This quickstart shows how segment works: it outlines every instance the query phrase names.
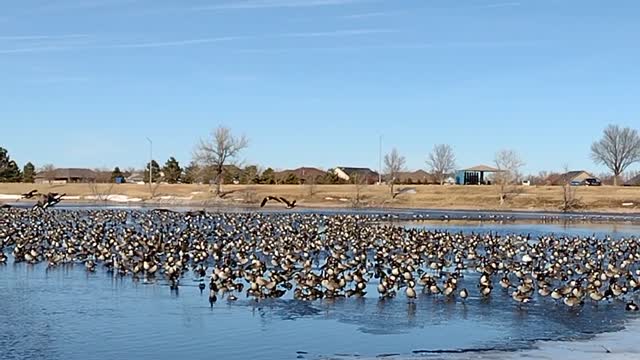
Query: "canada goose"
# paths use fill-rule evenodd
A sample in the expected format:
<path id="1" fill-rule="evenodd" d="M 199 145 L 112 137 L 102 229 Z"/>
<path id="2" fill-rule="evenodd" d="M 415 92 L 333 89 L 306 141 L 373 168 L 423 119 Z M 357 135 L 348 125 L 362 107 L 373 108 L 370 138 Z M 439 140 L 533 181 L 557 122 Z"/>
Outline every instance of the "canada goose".
<path id="1" fill-rule="evenodd" d="M 260 205 L 260 207 L 264 207 L 267 203 L 267 202 L 271 201 L 275 201 L 280 203 L 282 201 L 278 198 L 280 197 L 270 196 L 266 196 L 262 201 Z"/>
<path id="2" fill-rule="evenodd" d="M 639 308 L 637 304 L 636 304 L 632 301 L 631 301 L 626 304 L 625 308 L 627 311 L 631 311 L 634 312 L 639 310 Z"/>
<path id="3" fill-rule="evenodd" d="M 511 283 L 510 280 L 506 274 L 500 281 L 500 286 L 504 289 L 508 289 L 511 287 Z"/>
<path id="4" fill-rule="evenodd" d="M 527 303 L 531 301 L 531 298 L 526 294 L 522 293 L 518 291 L 514 291 L 512 294 L 512 298 L 518 302 L 521 303 Z"/>
<path id="5" fill-rule="evenodd" d="M 19 210 L 2 212 L 0 234 L 0 262 L 7 262 L 7 254 L 17 263 L 60 265 L 80 263 L 90 272 L 104 269 L 115 276 L 131 276 L 149 282 L 159 281 L 175 289 L 192 273 L 202 294 L 209 287 L 208 298 L 212 307 L 219 297 L 232 301 L 245 294 L 257 301 L 283 297 L 292 292 L 295 300 L 306 301 L 364 296 L 367 289 L 376 286 L 381 300 L 392 298 L 403 291 L 413 305 L 418 301 L 416 285 L 426 294 L 442 294 L 450 300 L 457 295 L 463 303 L 470 295 L 465 286 L 477 286 L 481 298 L 487 300 L 492 296 L 493 283 L 498 281 L 512 300 L 522 304 L 532 301 L 534 296 L 549 297 L 575 308 L 589 299 L 597 303 L 605 299 L 630 299 L 629 293 L 639 289 L 636 266 L 640 263 L 640 247 L 635 239 L 588 239 L 543 235 L 533 244 L 525 235 L 472 234 L 413 228 L 389 223 L 393 216 L 368 214 L 234 213 L 184 213 L 172 211 L 143 211 L 110 209 L 26 212 Z M 40 199 L 49 197 L 55 201 L 64 195 L 51 193 L 38 195 Z M 509 217 L 494 215 L 481 220 L 502 221 Z"/>
<path id="6" fill-rule="evenodd" d="M 279 203 L 284 203 L 288 209 L 293 209 L 296 205 L 296 200 L 290 201 L 283 197 L 270 196 L 266 196 L 262 201 L 260 205 L 260 207 L 264 207 L 269 201 L 275 201 Z"/>
<path id="7" fill-rule="evenodd" d="M 563 303 L 564 301 L 564 304 L 570 307 L 574 307 L 583 305 L 584 302 L 579 298 L 572 295 L 569 296 L 564 298 Z"/>
<path id="8" fill-rule="evenodd" d="M 394 199 L 400 195 L 407 193 L 415 193 L 415 188 L 409 187 L 405 188 L 399 189 L 396 191 L 394 191 L 392 198 Z"/>
<path id="9" fill-rule="evenodd" d="M 460 290 L 459 295 L 460 297 L 463 301 L 467 299 L 469 295 L 467 290 L 468 289 L 464 288 Z"/>
<path id="10" fill-rule="evenodd" d="M 217 300 L 217 292 L 212 289 L 210 291 L 209 297 L 209 301 L 212 307 Z"/>
<path id="11" fill-rule="evenodd" d="M 415 289 L 412 287 L 407 287 L 406 290 L 406 295 L 408 299 L 412 300 L 416 298 L 417 297 Z"/>
<path id="12" fill-rule="evenodd" d="M 67 193 L 61 194 L 55 193 L 49 192 L 51 193 L 44 194 L 40 194 L 40 198 L 37 203 L 33 206 L 33 210 L 39 208 L 43 210 L 45 210 L 50 207 L 52 207 L 59 203 L 66 194 Z"/>
<path id="13" fill-rule="evenodd" d="M 30 199 L 34 197 L 38 192 L 38 191 L 39 190 L 35 189 L 23 194 L 21 194 L 21 198 L 24 199 Z"/>

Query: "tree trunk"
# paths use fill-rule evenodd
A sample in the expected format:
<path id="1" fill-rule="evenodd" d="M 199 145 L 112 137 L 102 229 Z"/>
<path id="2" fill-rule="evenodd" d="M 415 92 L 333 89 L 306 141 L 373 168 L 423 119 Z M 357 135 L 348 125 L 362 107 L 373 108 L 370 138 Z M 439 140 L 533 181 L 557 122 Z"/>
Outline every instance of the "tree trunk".
<path id="1" fill-rule="evenodd" d="M 216 189 L 215 194 L 217 197 L 220 196 L 221 192 L 221 187 L 223 176 L 222 171 L 222 167 L 218 167 L 218 168 L 215 181 L 216 185 Z"/>

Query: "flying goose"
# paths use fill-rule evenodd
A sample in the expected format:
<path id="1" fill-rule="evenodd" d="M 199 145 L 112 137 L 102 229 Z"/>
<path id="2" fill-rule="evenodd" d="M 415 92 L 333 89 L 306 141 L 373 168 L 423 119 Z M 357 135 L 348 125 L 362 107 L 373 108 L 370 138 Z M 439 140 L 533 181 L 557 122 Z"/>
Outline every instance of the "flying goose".
<path id="1" fill-rule="evenodd" d="M 30 199 L 37 195 L 38 191 L 39 190 L 35 189 L 23 194 L 21 194 L 21 198 L 24 199 Z"/>
<path id="2" fill-rule="evenodd" d="M 283 197 L 267 196 L 262 200 L 260 207 L 262 208 L 270 201 L 275 201 L 279 203 L 284 203 L 288 209 L 293 209 L 296 205 L 296 200 L 290 201 Z"/>

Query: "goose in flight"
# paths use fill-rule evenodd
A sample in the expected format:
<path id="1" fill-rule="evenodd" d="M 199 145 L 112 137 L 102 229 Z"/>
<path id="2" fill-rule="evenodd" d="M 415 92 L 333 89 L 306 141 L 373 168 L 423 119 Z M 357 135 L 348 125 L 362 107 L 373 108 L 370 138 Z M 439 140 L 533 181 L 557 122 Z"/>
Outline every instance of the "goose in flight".
<path id="1" fill-rule="evenodd" d="M 23 194 L 21 194 L 21 198 L 24 199 L 30 199 L 37 195 L 39 190 L 35 189 Z"/>
<path id="2" fill-rule="evenodd" d="M 394 192 L 393 197 L 394 200 L 397 196 L 407 193 L 414 194 L 416 191 L 416 189 L 411 187 L 406 187 L 408 188 L 403 188 L 398 190 Z"/>
<path id="3" fill-rule="evenodd" d="M 260 207 L 264 207 L 269 201 L 275 201 L 279 203 L 283 203 L 286 205 L 287 209 L 291 209 L 295 207 L 296 205 L 296 200 L 290 201 L 283 197 L 267 196 L 262 201 Z"/>
<path id="4" fill-rule="evenodd" d="M 66 194 L 66 193 L 62 194 L 54 193 L 50 193 L 46 194 L 42 194 L 40 195 L 41 197 L 38 201 L 34 206 L 33 209 L 40 208 L 44 210 L 50 207 L 52 207 L 59 203 Z"/>

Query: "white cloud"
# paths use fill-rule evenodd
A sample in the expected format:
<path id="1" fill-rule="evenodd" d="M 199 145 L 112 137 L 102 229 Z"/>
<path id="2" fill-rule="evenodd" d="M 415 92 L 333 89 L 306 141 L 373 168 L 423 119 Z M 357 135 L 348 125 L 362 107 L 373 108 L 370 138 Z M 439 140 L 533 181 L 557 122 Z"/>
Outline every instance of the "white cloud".
<path id="1" fill-rule="evenodd" d="M 11 54 L 32 53 L 57 51 L 68 50 L 72 47 L 57 46 L 38 46 L 34 47 L 19 48 L 9 49 L 0 49 L 0 54 Z"/>
<path id="2" fill-rule="evenodd" d="M 0 41 L 4 40 L 7 41 L 22 41 L 43 40 L 54 40 L 73 39 L 86 38 L 90 36 L 86 34 L 71 34 L 69 35 L 14 35 L 0 36 Z"/>
<path id="3" fill-rule="evenodd" d="M 249 0 L 247 1 L 237 1 L 214 5 L 195 7 L 194 10 L 229 10 L 275 8 L 295 8 L 306 7 L 335 6 L 366 2 L 370 0 Z"/>
<path id="4" fill-rule="evenodd" d="M 405 13 L 408 11 L 400 10 L 398 11 L 393 11 L 375 12 L 359 13 L 355 14 L 345 15 L 339 16 L 339 18 L 344 19 L 361 19 L 379 17 L 387 16 L 400 13 Z"/>
<path id="5" fill-rule="evenodd" d="M 119 44 L 111 45 L 97 46 L 94 48 L 155 48 L 168 47 L 183 46 L 203 44 L 230 41 L 249 38 L 244 36 L 232 36 L 228 37 L 203 38 L 197 39 L 189 39 L 170 41 L 146 42 L 137 43 Z"/>
<path id="6" fill-rule="evenodd" d="M 290 33 L 286 33 L 274 36 L 283 37 L 326 37 L 337 36 L 335 37 L 344 36 L 352 36 L 365 35 L 387 33 L 392 33 L 397 32 L 397 30 L 389 29 L 353 29 L 351 30 L 340 30 L 320 32 L 312 32 Z"/>

